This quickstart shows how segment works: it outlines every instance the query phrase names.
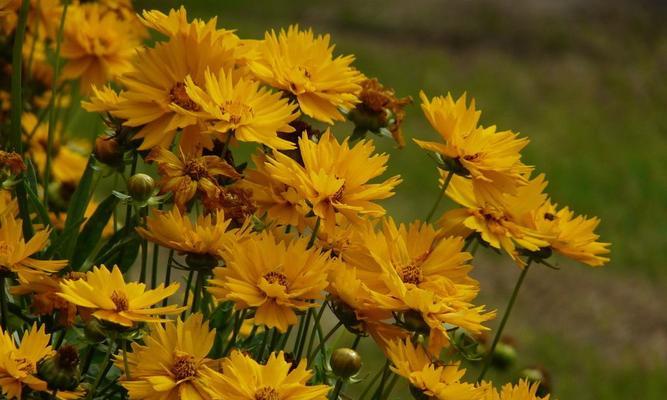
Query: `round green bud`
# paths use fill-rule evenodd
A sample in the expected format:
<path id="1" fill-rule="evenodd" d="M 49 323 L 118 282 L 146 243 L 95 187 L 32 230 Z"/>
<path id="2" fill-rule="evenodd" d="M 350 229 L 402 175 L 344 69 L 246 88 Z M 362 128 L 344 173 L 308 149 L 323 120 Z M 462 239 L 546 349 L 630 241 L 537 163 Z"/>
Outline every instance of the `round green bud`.
<path id="1" fill-rule="evenodd" d="M 403 313 L 403 317 L 406 328 L 411 331 L 421 333 L 425 335 L 428 335 L 430 331 L 430 328 L 423 318 L 420 312 L 413 310 L 408 310 Z"/>
<path id="2" fill-rule="evenodd" d="M 503 342 L 499 342 L 496 347 L 494 352 L 492 356 L 492 362 L 495 367 L 499 369 L 504 370 L 514 364 L 517 358 L 517 353 L 515 348 L 511 345 Z"/>
<path id="3" fill-rule="evenodd" d="M 128 179 L 127 186 L 128 192 L 131 197 L 136 201 L 141 202 L 147 201 L 153 194 L 155 187 L 155 183 L 152 177 L 146 174 L 139 173 L 132 176 Z"/>
<path id="4" fill-rule="evenodd" d="M 79 355 L 77 350 L 74 346 L 68 345 L 64 345 L 52 356 L 44 359 L 37 365 L 37 373 L 40 378 L 47 382 L 48 388 L 52 390 L 74 390 L 78 385 L 81 379 L 81 375 L 79 367 Z"/>
<path id="5" fill-rule="evenodd" d="M 338 348 L 331 354 L 330 364 L 334 373 L 338 376 L 346 379 L 356 374 L 361 369 L 362 363 L 361 357 L 355 350 L 348 348 Z"/>
<path id="6" fill-rule="evenodd" d="M 84 328 L 84 333 L 87 339 L 95 343 L 100 343 L 104 341 L 107 335 L 104 329 L 103 324 L 99 320 L 95 318 L 91 318 L 86 324 Z"/>
<path id="7" fill-rule="evenodd" d="M 185 258 L 185 261 L 188 266 L 194 270 L 210 270 L 218 265 L 218 259 L 212 255 L 208 254 L 188 253 Z"/>
<path id="8" fill-rule="evenodd" d="M 123 155 L 118 140 L 113 137 L 101 136 L 95 139 L 94 154 L 96 159 L 107 165 L 116 166 L 120 164 L 123 158 Z"/>

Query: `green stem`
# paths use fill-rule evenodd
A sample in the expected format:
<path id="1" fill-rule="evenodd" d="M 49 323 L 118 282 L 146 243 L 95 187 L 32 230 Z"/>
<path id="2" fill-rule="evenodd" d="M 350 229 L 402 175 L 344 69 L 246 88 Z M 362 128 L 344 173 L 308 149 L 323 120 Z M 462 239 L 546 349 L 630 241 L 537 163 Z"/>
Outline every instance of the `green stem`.
<path id="1" fill-rule="evenodd" d="M 323 314 L 326 309 L 327 301 L 325 300 L 320 308 L 315 318 L 314 324 L 319 327 L 320 321 L 321 319 Z M 306 354 L 311 354 L 312 347 L 317 331 L 316 329 L 313 329 L 310 336 L 307 349 Z"/>
<path id="2" fill-rule="evenodd" d="M 321 219 L 318 215 L 316 222 L 311 234 L 308 244 L 307 248 L 309 249 L 313 246 L 319 230 L 321 223 Z"/>
<path id="3" fill-rule="evenodd" d="M 108 366 L 111 358 L 113 347 L 113 341 L 109 339 L 107 351 L 105 356 L 103 364 L 100 365 L 99 371 L 95 380 L 87 395 L 86 399 L 90 400 L 94 398 L 95 391 L 101 382 L 103 378 L 106 373 L 107 366 Z"/>
<path id="4" fill-rule="evenodd" d="M 449 184 L 454 174 L 454 171 L 449 171 L 446 177 L 441 190 L 438 195 L 437 199 L 429 213 L 425 219 L 425 223 L 429 223 L 431 219 L 437 210 Z"/>
<path id="5" fill-rule="evenodd" d="M 56 47 L 54 55 L 54 70 L 51 96 L 49 100 L 49 121 L 47 141 L 46 160 L 45 167 L 43 172 L 44 176 L 44 206 L 48 208 L 48 187 L 50 180 L 50 175 L 52 156 L 53 146 L 56 124 L 56 99 L 58 94 L 57 87 L 60 75 L 60 52 L 65 21 L 69 4 L 69 0 L 65 0 L 57 34 Z"/>
<path id="6" fill-rule="evenodd" d="M 170 285 L 172 269 L 172 265 L 174 256 L 174 251 L 172 248 L 169 253 L 165 277 L 165 281 L 164 283 L 165 287 Z M 168 299 L 166 297 L 163 301 L 162 306 L 166 308 Z"/>
<path id="7" fill-rule="evenodd" d="M 278 350 L 282 351 L 285 347 L 290 336 L 291 332 L 293 328 L 293 325 L 290 325 L 286 333 L 284 334 L 277 350 Z"/>
<path id="8" fill-rule="evenodd" d="M 191 270 L 188 275 L 185 291 L 184 296 L 183 302 L 182 306 L 185 307 L 187 306 L 189 299 L 190 289 L 194 275 L 194 271 L 192 270 Z M 185 312 L 184 310 L 181 316 L 183 317 L 181 318 L 185 318 Z"/>
<path id="9" fill-rule="evenodd" d="M 380 377 L 380 376 L 384 374 L 384 369 L 380 369 L 375 375 L 371 381 L 366 387 L 362 393 L 359 398 L 359 400 L 363 400 L 370 392 L 371 389 L 375 384 Z"/>
<path id="10" fill-rule="evenodd" d="M 159 248 L 158 244 L 154 244 L 153 247 L 152 272 L 151 270 L 151 289 L 155 289 L 157 285 L 158 265 L 159 252 Z"/>
<path id="11" fill-rule="evenodd" d="M 257 352 L 255 359 L 261 364 L 263 359 L 263 354 L 267 344 L 270 331 L 267 326 L 265 329 L 263 333 L 264 334 L 262 340 L 261 345 L 258 347 Z"/>
<path id="12" fill-rule="evenodd" d="M 322 340 L 318 345 L 312 352 L 308 354 L 308 358 L 307 359 L 309 364 L 313 361 L 316 355 L 323 347 L 331 336 L 342 326 L 342 322 L 339 321 L 324 337 Z"/>
<path id="13" fill-rule="evenodd" d="M 382 375 L 381 381 L 372 398 L 374 400 L 378 400 L 380 399 L 382 395 L 384 390 L 384 386 L 389 375 L 389 361 L 387 360 L 384 365 Z"/>
<path id="14" fill-rule="evenodd" d="M 357 334 L 355 338 L 351 347 L 351 349 L 356 350 L 356 349 L 358 346 L 362 337 L 360 334 Z"/>
<path id="15" fill-rule="evenodd" d="M 86 375 L 92 362 L 95 351 L 95 345 L 89 345 L 81 367 L 81 375 L 82 377 Z"/>
<path id="16" fill-rule="evenodd" d="M 0 323 L 3 330 L 7 330 L 8 306 L 8 299 L 6 291 L 6 277 L 2 277 L 0 280 L 0 307 L 1 313 Z"/>
<path id="17" fill-rule="evenodd" d="M 393 390 L 394 387 L 397 382 L 398 378 L 398 375 L 394 374 L 391 379 L 387 388 L 384 392 L 382 396 L 382 399 L 387 399 Z"/>
<path id="18" fill-rule="evenodd" d="M 333 400 L 337 400 L 344 383 L 344 380 L 341 378 L 339 378 L 336 382 L 333 392 L 331 394 L 330 399 Z"/>
<path id="19" fill-rule="evenodd" d="M 239 332 L 245 318 L 246 310 L 237 311 L 235 319 L 235 323 L 231 338 L 222 353 L 223 357 L 227 356 L 229 352 L 235 343 Z"/>
<path id="20" fill-rule="evenodd" d="M 201 302 L 203 282 L 205 278 L 205 273 L 202 271 L 198 271 L 193 295 L 193 303 L 191 309 L 191 314 L 198 312 L 200 308 L 200 302 Z"/>
<path id="21" fill-rule="evenodd" d="M 126 379 L 129 380 L 131 379 L 130 370 L 127 355 L 127 341 L 126 339 L 122 339 L 123 355 L 123 360 Z"/>
<path id="22" fill-rule="evenodd" d="M 520 289 L 530 267 L 533 259 L 528 259 L 527 265 L 523 269 L 516 283 L 508 304 L 492 343 L 491 347 L 485 357 L 483 367 L 477 380 L 480 383 L 485 376 L 490 366 L 495 349 L 501 337 L 506 324 L 508 320 L 518 295 Z"/>
<path id="23" fill-rule="evenodd" d="M 295 354 L 295 359 L 300 360 L 303 352 L 305 348 L 305 343 L 309 328 L 310 323 L 310 319 L 312 318 L 313 313 L 313 309 L 309 308 L 306 314 L 304 325 L 303 333 L 301 337 L 302 338 L 298 338 L 299 342 L 298 345 L 298 349 Z"/>
<path id="24" fill-rule="evenodd" d="M 292 353 L 296 354 L 298 347 L 300 344 L 301 336 L 302 336 L 305 323 L 306 314 L 305 314 L 300 317 L 299 326 L 295 340 Z"/>

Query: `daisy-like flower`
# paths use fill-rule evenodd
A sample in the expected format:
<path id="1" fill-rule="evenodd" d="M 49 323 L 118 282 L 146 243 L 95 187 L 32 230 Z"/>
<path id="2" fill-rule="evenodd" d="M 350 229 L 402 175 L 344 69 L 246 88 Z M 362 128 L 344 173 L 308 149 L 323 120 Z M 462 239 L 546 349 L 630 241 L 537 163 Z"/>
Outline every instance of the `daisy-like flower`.
<path id="1" fill-rule="evenodd" d="M 359 223 L 362 215 L 373 217 L 380 217 L 385 214 L 385 210 L 373 201 L 389 198 L 394 194 L 393 189 L 402 181 L 398 175 L 379 183 L 367 183 L 372 179 L 381 175 L 386 169 L 386 164 L 389 157 L 385 154 L 373 155 L 374 147 L 370 141 L 362 141 L 350 148 L 347 138 L 340 144 L 329 130 L 315 143 L 304 134 L 299 141 L 299 149 L 303 162 L 303 166 L 291 158 L 279 152 L 274 152 L 273 158 L 269 158 L 267 168 L 273 179 L 295 188 L 301 198 L 309 202 L 315 215 L 320 218 L 326 232 L 332 232 L 337 222 L 336 217 L 338 213 L 349 221 Z"/>
<path id="2" fill-rule="evenodd" d="M 205 255 L 225 259 L 230 248 L 235 247 L 236 243 L 243 240 L 248 232 L 248 226 L 244 226 L 238 229 L 230 229 L 231 219 L 226 219 L 223 210 L 218 210 L 214 213 L 198 217 L 194 224 L 187 214 L 181 214 L 178 208 L 174 207 L 169 211 L 158 211 L 146 219 L 147 228 L 136 228 L 141 236 L 153 242 L 189 255 Z"/>
<path id="3" fill-rule="evenodd" d="M 199 142 L 201 134 L 197 128 L 198 119 L 190 113 L 201 109 L 188 95 L 185 88 L 185 79 L 188 75 L 197 84 L 203 84 L 205 69 L 217 71 L 223 67 L 230 68 L 234 66 L 233 47 L 212 29 L 200 29 L 198 24 L 193 22 L 189 26 L 187 33 L 174 36 L 167 42 L 158 43 L 155 47 L 146 49 L 137 55 L 133 64 L 133 70 L 118 80 L 126 89 L 122 94 L 121 99 L 111 114 L 125 120 L 123 124 L 130 127 L 141 127 L 135 137 L 143 139 L 140 150 L 147 150 L 159 145 L 169 148 L 178 128 L 185 128 L 182 140 Z M 206 142 L 207 147 L 212 142 Z"/>
<path id="4" fill-rule="evenodd" d="M 271 354 L 265 365 L 260 364 L 249 356 L 245 355 L 238 351 L 234 351 L 230 356 L 222 361 L 222 373 L 210 371 L 210 384 L 215 398 L 222 398 L 232 400 L 325 400 L 331 387 L 324 385 L 308 386 L 308 382 L 313 374 L 307 369 L 306 360 L 301 360 L 294 369 L 292 363 L 287 361 L 283 352 Z"/>
<path id="5" fill-rule="evenodd" d="M 525 175 L 533 169 L 522 163 L 520 151 L 529 143 L 527 138 L 518 139 L 518 134 L 508 131 L 496 132 L 495 126 L 484 128 L 478 125 L 481 112 L 476 110 L 474 100 L 467 107 L 465 94 L 455 101 L 449 94 L 445 97 L 434 97 L 430 102 L 425 93 L 421 92 L 422 108 L 426 117 L 432 126 L 440 135 L 444 143 L 414 140 L 421 147 L 439 154 L 443 157 L 446 168 L 455 173 L 471 176 L 474 184 L 499 193 L 514 193 L 518 186 L 525 184 L 526 180 Z"/>
<path id="6" fill-rule="evenodd" d="M 297 322 L 295 310 L 305 310 L 318 305 L 311 300 L 321 299 L 323 290 L 327 287 L 327 274 L 331 263 L 326 253 L 322 253 L 318 248 L 308 248 L 308 237 L 299 238 L 287 243 L 279 241 L 269 230 L 248 238 L 230 249 L 226 267 L 214 268 L 214 277 L 209 280 L 209 290 L 218 300 L 234 300 L 237 309 L 256 308 L 255 322 L 285 332 L 289 326 Z"/>
<path id="7" fill-rule="evenodd" d="M 361 88 L 360 84 L 364 79 L 363 75 L 351 65 L 354 60 L 352 55 L 334 57 L 329 35 L 315 37 L 312 30 L 300 31 L 298 26 L 292 25 L 287 31 L 281 30 L 278 35 L 273 31 L 265 33 L 265 39 L 256 46 L 260 55 L 257 60 L 250 60 L 249 67 L 252 73 L 269 85 L 284 91 L 296 98 L 303 113 L 318 120 L 331 124 L 336 120 L 344 120 L 338 108 L 350 109 L 359 102 L 358 95 Z"/>
<path id="8" fill-rule="evenodd" d="M 430 399 L 445 400 L 451 399 L 464 400 L 476 400 L 485 395 L 485 389 L 477 387 L 473 384 L 460 382 L 465 373 L 465 369 L 459 369 L 460 362 L 442 362 L 430 356 L 422 346 L 413 344 L 408 340 L 397 340 L 389 343 L 385 350 L 393 365 L 391 369 L 396 373 L 409 381 L 411 391 L 417 394 L 426 396 Z"/>
<path id="9" fill-rule="evenodd" d="M 174 193 L 174 203 L 179 207 L 184 207 L 198 192 L 206 196 L 214 197 L 222 189 L 217 179 L 224 178 L 238 179 L 241 175 L 222 158 L 214 155 L 202 156 L 191 153 L 186 153 L 179 147 L 179 153 L 175 154 L 163 147 L 156 147 L 145 160 L 157 163 L 159 173 L 162 177 L 159 183 L 161 193 Z"/>
<path id="10" fill-rule="evenodd" d="M 41 260 L 31 257 L 36 253 L 42 251 L 45 247 L 49 240 L 50 229 L 39 230 L 26 242 L 23 236 L 22 225 L 22 220 L 15 218 L 11 213 L 0 217 L 0 271 L 16 273 L 20 275 L 31 274 L 45 274 L 54 273 L 60 270 L 67 265 L 68 260 Z"/>
<path id="11" fill-rule="evenodd" d="M 45 357 L 53 353 L 49 344 L 50 335 L 45 333 L 45 326 L 38 327 L 34 324 L 31 329 L 23 335 L 21 342 L 17 345 L 9 332 L 0 329 L 0 387 L 4 395 L 9 399 L 22 398 L 22 393 L 25 388 L 41 392 L 50 392 L 47 387 L 47 383 L 36 376 L 38 362 Z"/>
<path id="12" fill-rule="evenodd" d="M 114 91 L 110 86 L 106 85 L 99 88 L 92 84 L 91 89 L 92 94 L 89 101 L 82 101 L 82 108 L 89 112 L 96 112 L 105 113 L 116 109 L 121 99 L 122 91 L 120 94 Z"/>
<path id="13" fill-rule="evenodd" d="M 531 384 L 527 381 L 522 379 L 515 386 L 510 383 L 504 385 L 500 391 L 488 385 L 488 389 L 484 398 L 484 400 L 549 400 L 550 396 L 548 395 L 541 397 L 537 395 L 539 384 L 535 383 Z"/>
<path id="14" fill-rule="evenodd" d="M 209 330 L 208 322 L 204 321 L 201 314 L 193 314 L 186 321 L 178 320 L 170 325 L 154 324 L 151 328 L 150 334 L 144 338 L 144 345 L 132 342 L 132 352 L 127 354 L 127 361 L 131 372 L 129 380 L 125 375 L 120 382 L 127 390 L 131 399 L 178 399 L 209 400 L 214 399 L 207 390 L 209 378 L 204 374 L 213 361 L 207 358 L 215 339 L 215 330 Z M 125 367 L 122 354 L 115 357 L 115 365 L 124 372 Z"/>
<path id="15" fill-rule="evenodd" d="M 107 12 L 96 3 L 75 6 L 69 11 L 66 20 L 61 51 L 61 56 L 68 61 L 63 68 L 63 79 L 81 79 L 81 88 L 84 93 L 89 93 L 93 85 L 102 85 L 113 78 L 131 70 L 132 66 L 130 61 L 139 42 L 127 22 L 120 19 L 115 13 Z"/>
<path id="16" fill-rule="evenodd" d="M 214 40 L 223 40 L 227 42 L 231 45 L 241 41 L 235 34 L 233 30 L 220 29 L 216 28 L 217 22 L 217 17 L 214 17 L 207 21 L 195 19 L 190 22 L 188 20 L 186 7 L 182 6 L 177 10 L 172 8 L 167 15 L 158 10 L 144 10 L 140 19 L 144 25 L 161 33 L 170 38 L 177 36 L 187 36 L 195 33 L 201 37 L 212 33 Z"/>
<path id="17" fill-rule="evenodd" d="M 110 272 L 105 265 L 101 265 L 86 273 L 86 278 L 77 280 L 65 279 L 60 285 L 59 296 L 75 305 L 88 308 L 92 311 L 92 315 L 98 319 L 125 327 L 132 327 L 137 322 L 157 322 L 164 321 L 158 316 L 178 314 L 186 308 L 173 305 L 151 308 L 155 304 L 172 295 L 178 290 L 180 284 L 174 283 L 166 287 L 162 285 L 152 290 L 146 290 L 146 284 L 135 282 L 126 283 L 119 268 L 115 265 Z"/>
<path id="18" fill-rule="evenodd" d="M 280 93 L 273 93 L 266 88 L 260 87 L 260 82 L 242 77 L 235 77 L 231 71 L 227 72 L 222 68 L 217 76 L 210 71 L 206 71 L 204 84 L 201 88 L 196 85 L 190 77 L 186 78 L 186 93 L 199 107 L 202 111 L 192 113 L 207 121 L 212 131 L 221 134 L 232 134 L 238 141 L 261 143 L 276 149 L 294 149 L 294 143 L 278 137 L 278 131 L 287 133 L 296 131 L 288 124 L 299 116 L 296 105 L 290 104 L 286 98 L 281 98 Z"/>

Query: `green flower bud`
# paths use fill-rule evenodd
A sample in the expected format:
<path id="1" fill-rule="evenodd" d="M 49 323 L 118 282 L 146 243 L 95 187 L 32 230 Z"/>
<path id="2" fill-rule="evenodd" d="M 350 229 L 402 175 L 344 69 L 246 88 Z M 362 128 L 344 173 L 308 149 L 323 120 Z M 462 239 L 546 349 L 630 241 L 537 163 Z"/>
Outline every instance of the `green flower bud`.
<path id="1" fill-rule="evenodd" d="M 428 400 L 431 398 L 430 397 L 417 387 L 411 384 L 410 383 L 409 389 L 411 394 L 415 400 Z"/>
<path id="2" fill-rule="evenodd" d="M 97 160 L 98 160 L 105 164 L 113 166 L 118 166 L 122 162 L 123 156 L 120 146 L 117 139 L 113 137 L 101 136 L 95 139 L 94 154 Z"/>
<path id="3" fill-rule="evenodd" d="M 185 261 L 188 266 L 194 270 L 210 270 L 218 265 L 218 259 L 212 255 L 208 254 L 188 253 L 185 258 Z"/>
<path id="4" fill-rule="evenodd" d="M 52 390 L 74 390 L 78 385 L 81 379 L 79 364 L 79 357 L 77 349 L 73 346 L 69 345 L 63 345 L 53 356 L 45 358 L 38 364 L 37 371 L 39 377 L 47 382 L 48 388 Z"/>
<path id="5" fill-rule="evenodd" d="M 492 356 L 492 362 L 495 367 L 502 370 L 505 370 L 515 362 L 517 358 L 517 353 L 515 349 L 512 345 L 507 343 L 499 342 L 496 346 L 495 350 Z"/>
<path id="6" fill-rule="evenodd" d="M 428 335 L 430 331 L 430 328 L 423 318 L 420 312 L 413 310 L 409 310 L 403 313 L 403 317 L 406 328 L 411 331 L 421 333 L 425 335 Z"/>
<path id="7" fill-rule="evenodd" d="M 547 371 L 542 368 L 538 367 L 531 367 L 522 369 L 519 374 L 521 378 L 526 380 L 531 383 L 538 383 L 538 388 L 536 394 L 541 397 L 545 396 L 551 392 L 551 380 L 549 375 Z"/>
<path id="8" fill-rule="evenodd" d="M 102 324 L 99 320 L 95 318 L 91 318 L 86 324 L 84 328 L 84 333 L 87 339 L 95 343 L 100 343 L 104 341 L 107 335 Z"/>
<path id="9" fill-rule="evenodd" d="M 361 369 L 362 363 L 361 357 L 355 350 L 348 348 L 339 348 L 334 351 L 331 356 L 330 363 L 333 372 L 338 376 L 346 379 L 356 374 Z"/>
<path id="10" fill-rule="evenodd" d="M 152 177 L 143 173 L 139 173 L 132 176 L 128 179 L 127 186 L 128 192 L 131 197 L 136 201 L 140 202 L 144 202 L 148 200 L 153 194 L 155 187 L 155 183 Z"/>

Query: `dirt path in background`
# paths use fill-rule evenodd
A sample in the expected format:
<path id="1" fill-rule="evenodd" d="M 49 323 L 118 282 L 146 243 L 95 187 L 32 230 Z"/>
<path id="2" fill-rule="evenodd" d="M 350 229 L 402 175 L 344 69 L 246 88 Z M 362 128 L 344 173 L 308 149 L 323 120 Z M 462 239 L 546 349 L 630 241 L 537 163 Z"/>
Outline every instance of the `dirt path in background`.
<path id="1" fill-rule="evenodd" d="M 595 349 L 610 362 L 619 363 L 630 358 L 645 366 L 667 361 L 667 295 L 664 288 L 645 279 L 626 277 L 604 269 L 595 269 L 569 264 L 556 271 L 540 266 L 532 268 L 526 278 L 506 332 L 520 336 L 522 331 L 547 332 Z M 490 259 L 476 268 L 475 275 L 482 285 L 481 297 L 489 306 L 499 308 L 499 320 L 520 271 L 511 265 L 503 263 L 496 265 Z"/>

